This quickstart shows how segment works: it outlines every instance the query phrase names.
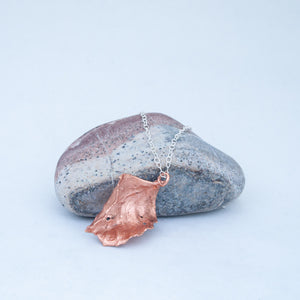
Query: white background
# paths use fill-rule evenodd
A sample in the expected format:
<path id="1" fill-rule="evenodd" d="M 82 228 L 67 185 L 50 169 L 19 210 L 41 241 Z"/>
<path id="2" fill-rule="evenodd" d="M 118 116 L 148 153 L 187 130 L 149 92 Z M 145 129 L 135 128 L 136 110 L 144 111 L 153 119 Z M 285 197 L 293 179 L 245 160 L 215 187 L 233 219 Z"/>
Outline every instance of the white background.
<path id="1" fill-rule="evenodd" d="M 182 1 L 0 1 L 0 80 L 1 160 L 0 299 L 208 299 L 229 300 L 299 299 L 300 201 L 299 193 L 300 83 L 299 69 L 300 1 Z M 182 217 L 160 218 L 154 229 L 118 248 L 103 247 L 95 236 L 83 232 L 93 219 L 74 216 L 61 206 L 55 196 L 53 179 L 57 160 L 70 143 L 91 128 L 106 122 L 136 114 L 142 111 L 164 113 L 191 127 L 202 138 L 237 160 L 245 172 L 246 186 L 241 196 L 224 209 L 210 213 Z"/>

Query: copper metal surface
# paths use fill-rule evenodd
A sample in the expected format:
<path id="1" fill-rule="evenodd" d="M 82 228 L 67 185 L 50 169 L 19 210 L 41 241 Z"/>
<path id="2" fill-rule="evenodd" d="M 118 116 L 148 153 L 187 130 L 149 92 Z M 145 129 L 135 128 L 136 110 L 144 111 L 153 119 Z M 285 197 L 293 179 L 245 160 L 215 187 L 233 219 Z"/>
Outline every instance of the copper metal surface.
<path id="1" fill-rule="evenodd" d="M 156 212 L 156 197 L 160 187 L 166 185 L 169 180 L 169 174 L 166 174 L 166 178 L 159 176 L 157 180 L 153 182 L 148 181 L 129 174 L 122 174 L 118 183 L 102 210 L 95 218 L 93 222 L 86 228 L 86 232 L 95 233 L 104 246 L 118 246 L 124 244 L 132 237 L 141 235 L 148 229 L 152 229 L 157 221 Z"/>

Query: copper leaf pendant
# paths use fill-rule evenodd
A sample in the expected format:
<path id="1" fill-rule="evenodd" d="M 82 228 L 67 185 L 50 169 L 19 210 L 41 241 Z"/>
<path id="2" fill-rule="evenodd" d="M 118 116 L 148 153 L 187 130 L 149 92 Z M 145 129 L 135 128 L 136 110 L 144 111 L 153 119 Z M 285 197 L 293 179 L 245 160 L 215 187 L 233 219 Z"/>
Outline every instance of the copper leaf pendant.
<path id="1" fill-rule="evenodd" d="M 157 180 L 153 182 L 148 181 L 129 174 L 123 174 L 119 177 L 119 181 L 108 200 L 103 207 L 102 211 L 97 215 L 92 223 L 86 228 L 86 232 L 95 233 L 104 246 L 118 246 L 124 244 L 132 237 L 141 235 L 148 229 L 152 229 L 157 221 L 156 210 L 156 198 L 160 187 L 166 185 L 169 179 L 168 173 L 164 182 L 160 175 Z"/>

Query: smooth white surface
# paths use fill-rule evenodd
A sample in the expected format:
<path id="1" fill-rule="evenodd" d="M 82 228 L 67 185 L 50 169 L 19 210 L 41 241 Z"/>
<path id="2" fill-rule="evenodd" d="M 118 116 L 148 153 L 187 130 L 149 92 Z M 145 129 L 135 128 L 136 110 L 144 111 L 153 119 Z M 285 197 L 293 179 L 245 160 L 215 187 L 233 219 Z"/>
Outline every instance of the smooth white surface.
<path id="1" fill-rule="evenodd" d="M 0 1 L 0 82 L 1 158 L 0 299 L 257 299 L 299 299 L 300 201 L 299 193 L 300 109 L 299 100 L 300 6 L 298 1 L 96 1 Z M 224 209 L 211 213 L 182 217 L 160 218 L 155 229 L 119 248 L 104 248 L 93 235 L 83 232 L 91 220 L 74 216 L 61 207 L 54 194 L 53 177 L 57 160 L 67 146 L 83 133 L 99 124 L 135 114 L 141 111 L 165 113 L 192 127 L 203 139 L 235 158 L 243 168 L 246 176 L 246 186 L 242 196 Z"/>

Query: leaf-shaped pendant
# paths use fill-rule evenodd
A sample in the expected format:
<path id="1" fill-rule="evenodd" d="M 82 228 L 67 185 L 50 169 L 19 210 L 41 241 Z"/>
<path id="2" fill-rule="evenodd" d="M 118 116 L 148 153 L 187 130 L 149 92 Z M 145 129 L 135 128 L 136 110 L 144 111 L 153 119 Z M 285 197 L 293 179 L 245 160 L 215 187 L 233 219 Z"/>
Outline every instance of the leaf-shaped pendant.
<path id="1" fill-rule="evenodd" d="M 124 244 L 132 237 L 141 235 L 148 229 L 152 229 L 157 221 L 156 212 L 156 198 L 160 187 L 166 185 L 169 180 L 169 174 L 166 173 L 165 180 L 160 175 L 156 181 L 152 182 L 139 178 L 130 174 L 123 174 L 119 177 L 119 181 L 108 200 L 103 207 L 102 211 L 97 215 L 92 223 L 86 228 L 86 232 L 95 233 L 104 246 L 118 246 Z"/>

